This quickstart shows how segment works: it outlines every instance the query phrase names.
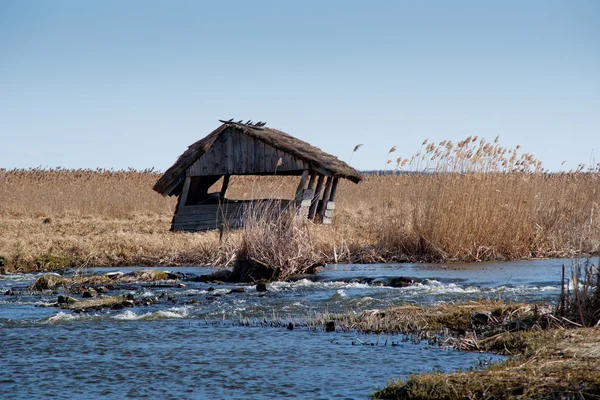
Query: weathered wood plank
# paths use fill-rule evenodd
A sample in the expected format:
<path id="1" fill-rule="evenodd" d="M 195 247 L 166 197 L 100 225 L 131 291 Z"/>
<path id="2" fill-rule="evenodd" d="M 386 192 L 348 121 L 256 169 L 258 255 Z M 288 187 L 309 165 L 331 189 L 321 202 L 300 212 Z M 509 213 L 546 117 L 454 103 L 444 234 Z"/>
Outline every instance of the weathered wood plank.
<path id="1" fill-rule="evenodd" d="M 186 203 L 190 187 L 191 182 L 191 178 L 190 176 L 186 176 L 181 196 L 179 203 L 180 208 L 186 205 Z"/>
<path id="2" fill-rule="evenodd" d="M 308 177 L 308 170 L 304 170 L 297 188 L 296 190 L 295 199 L 298 204 L 302 201 L 303 197 L 304 188 L 305 188 Z"/>
<path id="3" fill-rule="evenodd" d="M 176 215 L 185 214 L 207 214 L 212 213 L 216 215 L 219 208 L 219 204 L 211 204 L 209 205 L 200 205 L 180 207 L 177 211 Z"/>
<path id="4" fill-rule="evenodd" d="M 254 139 L 244 134 L 245 138 L 245 147 L 247 156 L 246 167 L 245 172 L 243 173 L 249 174 L 254 172 L 255 164 L 254 141 Z"/>
<path id="5" fill-rule="evenodd" d="M 333 181 L 332 177 L 328 177 L 324 193 L 323 194 L 322 201 L 318 210 L 319 219 L 320 218 L 324 217 L 324 212 L 331 192 L 332 184 L 333 186 Z"/>
<path id="6" fill-rule="evenodd" d="M 312 203 L 310 207 L 308 219 L 314 219 L 316 212 L 319 200 L 323 186 L 324 177 L 323 175 L 319 175 L 317 181 L 317 185 L 313 196 Z"/>
<path id="7" fill-rule="evenodd" d="M 260 160 L 259 172 L 266 172 L 267 170 L 267 162 L 266 158 L 267 158 L 266 154 L 265 149 L 266 146 L 264 142 L 260 141 L 258 143 L 259 147 L 259 151 L 258 152 Z"/>
<path id="8" fill-rule="evenodd" d="M 339 177 L 335 176 L 333 180 L 333 183 L 329 197 L 328 201 L 334 203 L 338 185 Z"/>

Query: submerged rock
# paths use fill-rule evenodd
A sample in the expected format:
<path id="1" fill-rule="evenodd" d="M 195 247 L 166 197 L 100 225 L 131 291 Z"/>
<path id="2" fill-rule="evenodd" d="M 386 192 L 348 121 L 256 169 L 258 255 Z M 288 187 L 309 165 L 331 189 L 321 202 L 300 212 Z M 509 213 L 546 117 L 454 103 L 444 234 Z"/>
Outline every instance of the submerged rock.
<path id="1" fill-rule="evenodd" d="M 212 282 L 224 282 L 229 281 L 232 271 L 227 269 L 223 269 L 214 272 L 210 274 L 201 275 L 197 277 L 192 278 L 191 280 L 197 282 L 205 282 L 203 283 Z"/>
<path id="2" fill-rule="evenodd" d="M 85 298 L 92 298 L 98 296 L 98 292 L 95 289 L 91 288 L 86 290 L 82 293 L 82 297 Z"/>
<path id="3" fill-rule="evenodd" d="M 150 281 L 169 280 L 170 278 L 168 273 L 166 272 L 154 270 L 139 270 L 132 273 L 137 279 L 148 282 Z"/>
<path id="4" fill-rule="evenodd" d="M 56 273 L 46 273 L 38 278 L 31 286 L 31 290 L 40 291 L 48 290 L 52 290 L 57 288 L 65 283 L 65 279 L 60 275 Z"/>
<path id="5" fill-rule="evenodd" d="M 114 271 L 116 272 L 109 272 L 105 274 L 107 277 L 113 280 L 116 280 L 123 277 L 125 275 L 123 272 L 119 271 Z"/>
<path id="6" fill-rule="evenodd" d="M 390 286 L 395 287 L 406 287 L 411 286 L 415 284 L 415 280 L 413 278 L 407 277 L 399 277 L 397 278 L 392 278 L 390 282 Z"/>
<path id="7" fill-rule="evenodd" d="M 259 292 L 267 292 L 267 287 L 265 283 L 258 283 L 256 286 L 256 291 Z"/>
<path id="8" fill-rule="evenodd" d="M 236 293 L 243 293 L 245 292 L 245 288 L 241 287 L 237 287 L 239 288 L 235 288 L 231 290 L 230 290 L 229 294 Z"/>
<path id="9" fill-rule="evenodd" d="M 168 277 L 168 279 L 175 280 L 183 279 L 185 278 L 185 274 L 180 272 L 177 272 L 165 271 Z"/>
<path id="10" fill-rule="evenodd" d="M 73 297 L 60 295 L 57 300 L 57 304 L 61 305 L 66 304 L 66 305 L 73 304 L 78 302 L 80 301 L 74 298 Z"/>
<path id="11" fill-rule="evenodd" d="M 325 325 L 325 331 L 328 332 L 334 332 L 336 330 L 335 323 L 334 321 L 328 321 Z"/>
<path id="12" fill-rule="evenodd" d="M 16 292 L 11 288 L 10 288 L 3 294 L 6 296 L 15 296 L 16 294 Z"/>

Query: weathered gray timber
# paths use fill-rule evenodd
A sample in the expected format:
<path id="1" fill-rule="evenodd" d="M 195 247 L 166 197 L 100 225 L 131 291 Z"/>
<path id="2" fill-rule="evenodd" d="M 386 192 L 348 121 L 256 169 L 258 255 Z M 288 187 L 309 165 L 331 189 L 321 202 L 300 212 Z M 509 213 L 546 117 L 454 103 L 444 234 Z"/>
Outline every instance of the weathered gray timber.
<path id="1" fill-rule="evenodd" d="M 191 231 L 215 229 L 225 226 L 239 227 L 244 225 L 246 213 L 265 207 L 275 210 L 295 208 L 297 214 L 318 222 L 331 223 L 333 217 L 334 199 L 339 178 L 349 179 L 357 184 L 362 178 L 357 171 L 335 157 L 284 132 L 266 127 L 264 123 L 252 125 L 220 120 L 222 125 L 204 138 L 191 145 L 155 184 L 154 190 L 165 196 L 179 196 L 178 204 L 172 223 L 172 231 L 186 230 Z M 249 201 L 231 201 L 226 196 L 231 175 L 300 175 L 300 181 L 291 201 L 266 199 Z M 208 193 L 209 188 L 222 177 L 223 183 L 219 193 Z"/>

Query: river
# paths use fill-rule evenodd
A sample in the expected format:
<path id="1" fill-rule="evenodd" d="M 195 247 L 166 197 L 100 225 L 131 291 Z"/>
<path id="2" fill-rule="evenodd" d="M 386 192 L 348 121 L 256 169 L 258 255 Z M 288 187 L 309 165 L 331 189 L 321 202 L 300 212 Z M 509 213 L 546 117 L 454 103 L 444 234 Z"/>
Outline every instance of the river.
<path id="1" fill-rule="evenodd" d="M 400 335 L 368 335 L 355 332 L 326 332 L 299 326 L 316 313 L 357 312 L 403 304 L 427 305 L 487 297 L 530 302 L 554 302 L 560 291 L 561 265 L 571 265 L 569 260 L 552 260 L 441 265 L 436 264 L 329 265 L 320 274 L 293 282 L 268 284 L 268 292 L 258 293 L 253 285 L 224 284 L 220 285 L 183 280 L 184 285 L 158 285 L 154 283 L 133 283 L 111 293 L 158 298 L 152 305 L 125 309 L 75 313 L 47 305 L 56 302 L 57 294 L 31 294 L 26 289 L 40 274 L 16 274 L 0 276 L 1 294 L 13 287 L 17 296 L 0 296 L 0 392 L 3 398 L 20 399 L 42 398 L 71 399 L 105 398 L 192 399 L 268 399 L 291 398 L 322 399 L 366 399 L 373 390 L 384 385 L 390 379 L 433 370 L 447 371 L 476 368 L 501 358 L 495 355 L 461 352 Z M 206 266 L 168 269 L 192 277 L 214 271 Z M 391 279 L 402 276 L 414 278 L 419 282 L 411 287 L 395 288 L 388 286 Z M 132 268 L 101 268 L 92 272 L 128 271 Z M 297 325 L 293 331 L 285 327 L 289 321 Z M 277 328 L 268 325 L 273 321 L 282 322 Z M 244 292 L 229 293 L 240 286 Z"/>

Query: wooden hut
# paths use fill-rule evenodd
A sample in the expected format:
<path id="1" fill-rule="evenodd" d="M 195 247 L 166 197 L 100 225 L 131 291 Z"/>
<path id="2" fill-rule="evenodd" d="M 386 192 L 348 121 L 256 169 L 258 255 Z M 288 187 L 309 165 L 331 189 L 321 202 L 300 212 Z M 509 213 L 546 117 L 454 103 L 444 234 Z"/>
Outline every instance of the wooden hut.
<path id="1" fill-rule="evenodd" d="M 271 200 L 254 200 L 242 201 L 230 200 L 226 197 L 230 176 L 235 175 L 293 175 L 300 176 L 298 187 L 292 200 L 278 200 L 278 208 L 296 207 L 298 213 L 316 222 L 331 223 L 335 206 L 335 199 L 339 178 L 344 178 L 356 183 L 361 180 L 361 175 L 347 164 L 315 147 L 284 132 L 267 127 L 261 122 L 254 124 L 219 120 L 223 124 L 207 136 L 191 145 L 155 184 L 153 189 L 164 196 L 178 196 L 178 203 L 172 223 L 172 231 L 196 231 L 220 228 L 224 223 L 236 228 L 244 224 L 244 210 L 251 204 L 275 203 Z M 220 193 L 207 193 L 214 184 L 223 177 Z"/>

